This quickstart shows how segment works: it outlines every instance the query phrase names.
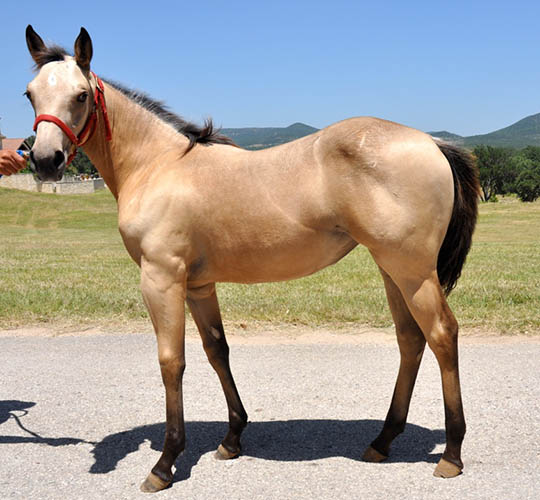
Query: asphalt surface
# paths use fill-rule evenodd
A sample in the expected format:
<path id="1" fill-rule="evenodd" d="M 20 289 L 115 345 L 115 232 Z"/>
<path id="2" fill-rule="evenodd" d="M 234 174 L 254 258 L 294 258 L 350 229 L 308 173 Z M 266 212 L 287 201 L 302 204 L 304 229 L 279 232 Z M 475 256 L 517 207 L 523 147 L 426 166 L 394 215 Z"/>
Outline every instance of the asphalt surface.
<path id="1" fill-rule="evenodd" d="M 540 378 L 540 342 L 499 342 L 489 340 L 461 345 L 461 374 L 468 429 L 463 449 L 464 475 L 444 481 L 431 475 L 444 447 L 444 421 L 439 372 L 432 353 L 426 352 L 413 398 L 406 432 L 396 439 L 390 459 L 381 465 L 361 462 L 362 452 L 380 429 L 389 404 L 398 365 L 398 347 L 383 342 L 324 344 L 233 345 L 231 355 L 233 371 L 251 421 L 243 435 L 244 455 L 227 463 L 213 459 L 213 453 L 226 431 L 227 410 L 220 386 L 198 342 L 188 341 L 184 402 L 188 445 L 179 462 L 173 485 L 155 498 L 226 499 L 368 499 L 439 498 L 504 499 L 539 498 Z M 159 456 L 164 432 L 164 400 L 153 334 L 43 337 L 0 337 L 0 498 L 57 499 L 149 498 L 137 488 Z"/>

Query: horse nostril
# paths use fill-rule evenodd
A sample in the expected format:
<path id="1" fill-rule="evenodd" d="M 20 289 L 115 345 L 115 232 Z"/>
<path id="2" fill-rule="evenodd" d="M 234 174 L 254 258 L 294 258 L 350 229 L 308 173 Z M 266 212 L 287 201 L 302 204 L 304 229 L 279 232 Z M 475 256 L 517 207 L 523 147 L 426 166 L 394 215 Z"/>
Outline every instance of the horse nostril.
<path id="1" fill-rule="evenodd" d="M 54 155 L 53 162 L 53 163 L 56 168 L 60 167 L 65 160 L 64 152 L 57 150 Z"/>

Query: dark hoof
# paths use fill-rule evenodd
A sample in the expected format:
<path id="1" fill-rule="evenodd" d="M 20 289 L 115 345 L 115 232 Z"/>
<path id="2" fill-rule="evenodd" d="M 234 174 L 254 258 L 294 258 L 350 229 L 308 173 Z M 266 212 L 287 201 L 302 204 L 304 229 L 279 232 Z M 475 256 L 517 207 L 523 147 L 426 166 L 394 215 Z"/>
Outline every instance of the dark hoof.
<path id="1" fill-rule="evenodd" d="M 366 450 L 363 455 L 362 460 L 366 462 L 376 463 L 380 463 L 388 458 L 388 456 L 382 454 L 373 448 L 374 447 L 369 446 Z"/>
<path id="2" fill-rule="evenodd" d="M 435 477 L 448 478 L 456 477 L 462 473 L 462 468 L 457 465 L 442 458 L 441 458 L 433 474 Z"/>
<path id="3" fill-rule="evenodd" d="M 228 460 L 233 459 L 239 456 L 240 452 L 240 449 L 236 452 L 231 452 L 225 448 L 221 443 L 214 455 L 215 458 L 219 460 Z"/>
<path id="4" fill-rule="evenodd" d="M 168 482 L 164 481 L 154 474 L 150 473 L 143 483 L 141 484 L 140 489 L 142 492 L 149 493 L 154 493 L 162 490 L 168 487 L 171 483 L 170 481 Z"/>

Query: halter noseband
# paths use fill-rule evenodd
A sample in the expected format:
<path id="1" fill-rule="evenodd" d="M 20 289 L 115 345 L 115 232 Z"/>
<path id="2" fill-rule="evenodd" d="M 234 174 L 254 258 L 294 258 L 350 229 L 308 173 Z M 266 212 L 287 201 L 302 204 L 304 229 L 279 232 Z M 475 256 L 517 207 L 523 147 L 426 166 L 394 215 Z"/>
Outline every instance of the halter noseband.
<path id="1" fill-rule="evenodd" d="M 102 80 L 94 73 L 90 72 L 96 78 L 96 91 L 94 94 L 94 107 L 78 137 L 76 136 L 67 124 L 59 118 L 53 115 L 46 114 L 42 114 L 36 117 L 33 128 L 34 133 L 37 129 L 38 124 L 44 121 L 56 124 L 67 136 L 75 147 L 75 149 L 69 156 L 66 164 L 69 165 L 76 155 L 77 148 L 85 144 L 92 136 L 95 131 L 97 123 L 97 110 L 100 109 L 103 115 L 106 132 L 106 140 L 110 141 L 112 137 L 104 95 L 104 88 Z"/>

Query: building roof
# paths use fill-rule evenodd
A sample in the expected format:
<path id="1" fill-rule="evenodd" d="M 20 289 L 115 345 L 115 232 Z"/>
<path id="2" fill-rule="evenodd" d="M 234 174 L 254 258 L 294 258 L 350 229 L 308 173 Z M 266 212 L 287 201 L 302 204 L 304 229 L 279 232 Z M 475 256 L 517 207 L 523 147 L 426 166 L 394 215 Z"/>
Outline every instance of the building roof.
<path id="1" fill-rule="evenodd" d="M 2 149 L 7 150 L 5 149 L 10 149 L 14 150 L 16 149 L 20 149 L 20 146 L 24 140 L 24 138 L 3 138 L 1 142 L 2 144 Z"/>

